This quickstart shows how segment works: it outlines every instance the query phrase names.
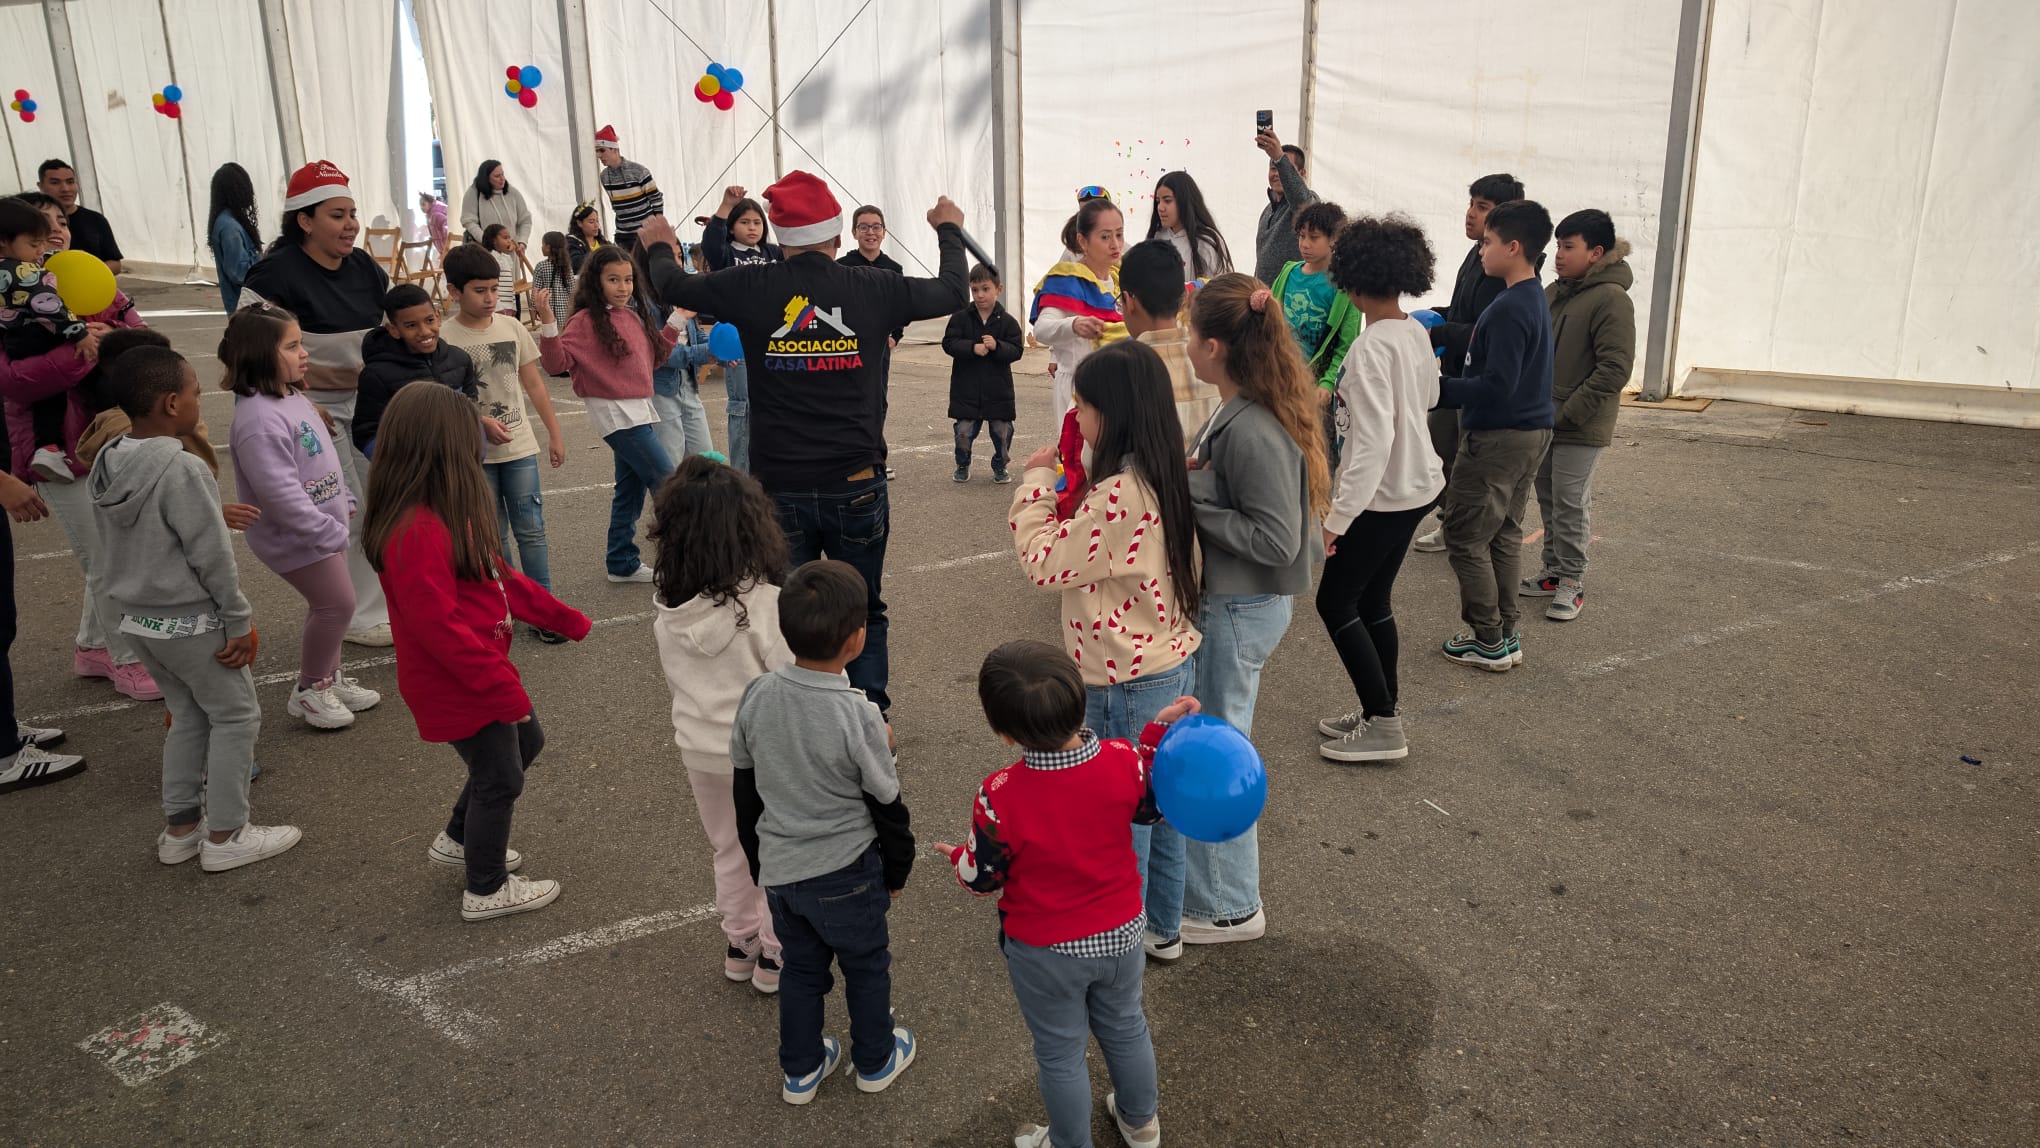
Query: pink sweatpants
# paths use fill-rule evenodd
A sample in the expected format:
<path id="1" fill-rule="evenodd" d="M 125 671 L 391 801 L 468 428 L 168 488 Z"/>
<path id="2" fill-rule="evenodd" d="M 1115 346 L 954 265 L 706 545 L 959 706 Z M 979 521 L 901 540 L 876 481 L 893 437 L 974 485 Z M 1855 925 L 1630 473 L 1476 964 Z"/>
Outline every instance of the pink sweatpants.
<path id="1" fill-rule="evenodd" d="M 746 949 L 755 939 L 762 939 L 764 953 L 777 959 L 781 949 L 771 920 L 764 890 L 752 881 L 746 855 L 739 840 L 730 775 L 686 770 L 704 828 L 712 846 L 717 909 L 721 913 L 723 929 L 731 944 Z"/>
<path id="2" fill-rule="evenodd" d="M 307 600 L 308 612 L 302 636 L 299 681 L 300 688 L 312 686 L 335 676 L 340 666 L 342 643 L 355 609 L 355 593 L 350 579 L 347 553 L 343 552 L 279 575 Z"/>

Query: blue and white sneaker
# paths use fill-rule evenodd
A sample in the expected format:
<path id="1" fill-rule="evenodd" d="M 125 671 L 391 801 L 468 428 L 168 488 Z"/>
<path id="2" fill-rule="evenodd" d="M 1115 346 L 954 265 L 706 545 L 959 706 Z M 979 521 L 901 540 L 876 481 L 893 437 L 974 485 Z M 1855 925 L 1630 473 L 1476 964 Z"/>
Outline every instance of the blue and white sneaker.
<path id="1" fill-rule="evenodd" d="M 1492 644 L 1483 643 L 1471 632 L 1461 631 L 1442 645 L 1442 652 L 1450 660 L 1495 672 L 1505 672 L 1513 667 L 1513 655 L 1506 638 L 1500 639 Z"/>
<path id="2" fill-rule="evenodd" d="M 839 1040 L 825 1035 L 822 1039 L 824 1058 L 822 1064 L 815 1070 L 802 1077 L 785 1076 L 781 1095 L 785 1102 L 795 1105 L 805 1105 L 814 1098 L 822 1081 L 834 1072 L 843 1059 L 842 1049 Z"/>
<path id="3" fill-rule="evenodd" d="M 917 1050 L 917 1041 L 913 1031 L 904 1027 L 894 1027 L 894 1050 L 886 1065 L 877 1073 L 868 1075 L 860 1070 L 856 1074 L 856 1087 L 862 1092 L 873 1093 L 885 1090 L 914 1060 Z"/>

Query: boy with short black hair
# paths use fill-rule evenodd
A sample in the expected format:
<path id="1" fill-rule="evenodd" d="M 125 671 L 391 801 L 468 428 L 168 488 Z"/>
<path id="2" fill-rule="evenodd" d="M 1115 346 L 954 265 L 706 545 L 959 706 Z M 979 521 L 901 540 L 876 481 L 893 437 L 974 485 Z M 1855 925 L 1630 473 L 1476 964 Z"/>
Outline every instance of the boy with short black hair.
<path id="1" fill-rule="evenodd" d="M 1220 405 L 1217 387 L 1198 379 L 1188 359 L 1188 334 L 1177 321 L 1187 289 L 1187 270 L 1172 241 L 1153 238 L 1134 245 L 1123 255 L 1119 278 L 1121 310 L 1129 337 L 1154 349 L 1169 369 L 1177 413 L 1187 447 Z"/>
<path id="2" fill-rule="evenodd" d="M 778 599 L 779 624 L 795 663 L 752 680 L 739 705 L 729 746 L 738 833 L 756 882 L 764 888 L 782 951 L 779 1060 L 784 1074 L 782 1097 L 788 1104 L 808 1104 L 844 1055 L 839 1041 L 822 1033 L 832 957 L 844 975 L 857 1088 L 882 1092 L 912 1063 L 918 1047 L 914 1032 L 891 1022 L 887 909 L 907 881 L 913 858 L 913 838 L 888 745 L 890 732 L 879 711 L 843 672 L 864 648 L 868 590 L 856 569 L 841 561 L 815 561 L 789 575 Z"/>
<path id="3" fill-rule="evenodd" d="M 1328 407 L 1334 399 L 1343 362 L 1362 326 L 1362 315 L 1347 296 L 1333 285 L 1328 275 L 1334 242 L 1347 217 L 1336 203 L 1318 201 L 1297 212 L 1294 223 L 1300 260 L 1287 262 L 1269 286 L 1319 386 L 1318 402 Z"/>
<path id="4" fill-rule="evenodd" d="M 383 298 L 384 325 L 364 335 L 357 404 L 351 431 L 353 441 L 366 457 L 371 457 L 383 410 L 401 387 L 419 380 L 437 381 L 473 400 L 478 397 L 477 371 L 471 357 L 463 350 L 441 340 L 441 314 L 427 293 L 416 284 L 397 284 Z M 507 434 L 500 424 L 491 427 L 485 418 L 484 429 L 491 442 L 503 441 Z"/>
<path id="5" fill-rule="evenodd" d="M 249 666 L 255 655 L 250 606 L 239 588 L 232 539 L 222 516 L 218 487 L 203 462 L 186 451 L 179 439 L 196 428 L 200 403 L 197 377 L 185 359 L 170 349 L 142 346 L 129 352 L 116 364 L 110 384 L 132 422 L 131 432 L 101 449 L 88 480 L 101 535 L 123 541 L 105 550 L 104 590 L 121 612 L 121 631 L 134 637 L 138 656 L 161 688 L 172 720 L 163 749 L 163 795 L 167 826 L 158 839 L 158 860 L 171 866 L 197 857 L 207 873 L 237 868 L 286 851 L 302 838 L 297 827 L 249 825 L 248 790 L 261 714 Z"/>
<path id="6" fill-rule="evenodd" d="M 1546 288 L 1554 339 L 1553 400 L 1555 408 L 1552 443 L 1536 474 L 1535 487 L 1545 532 L 1540 574 L 1521 580 L 1522 595 L 1553 597 L 1545 616 L 1559 622 L 1573 619 L 1583 610 L 1586 548 L 1590 535 L 1591 480 L 1600 453 L 1611 443 L 1621 391 L 1630 377 L 1635 351 L 1635 315 L 1628 292 L 1634 280 L 1626 259 L 1630 245 L 1617 239 L 1612 219 L 1604 210 L 1588 209 L 1572 213 L 1556 225 L 1555 281 Z"/>
<path id="7" fill-rule="evenodd" d="M 1464 630 L 1444 643 L 1443 651 L 1452 661 L 1504 673 L 1522 659 L 1517 600 L 1523 514 L 1535 475 L 1552 437 L 1552 333 L 1549 309 L 1536 279 L 1536 262 L 1551 237 L 1551 218 L 1542 206 L 1526 200 L 1500 205 L 1487 215 L 1481 249 L 1484 272 L 1505 281 L 1505 288 L 1486 309 L 1474 331 L 1464 371 L 1440 380 L 1441 401 L 1459 408 L 1463 449 L 1448 478 L 1444 533 L 1450 560 L 1459 583 Z"/>
<path id="8" fill-rule="evenodd" d="M 1049 1127 L 1023 1126 L 1013 1142 L 1031 1148 L 1086 1142 L 1091 1121 L 1090 1086 L 1085 1061 L 1087 1033 L 1095 1034 L 1117 1090 L 1106 1101 L 1127 1145 L 1159 1145 L 1158 1091 L 1153 1049 L 1141 1001 L 1146 918 L 1130 825 L 1160 822 L 1149 768 L 1167 724 L 1199 708 L 1194 698 L 1180 696 L 1143 729 L 1138 747 L 1121 740 L 1100 741 L 1084 724 L 1086 690 L 1077 665 L 1060 646 L 1024 639 L 996 647 L 981 666 L 978 689 L 988 722 L 1005 743 L 1023 748 L 1023 759 L 988 776 L 976 795 L 967 844 L 934 846 L 949 860 L 960 883 L 979 896 L 999 892 L 1000 941 L 1017 1002 L 1032 1035 Z"/>
<path id="9" fill-rule="evenodd" d="M 989 424 L 993 455 L 991 462 L 993 483 L 1006 484 L 1012 481 L 1007 467 L 1013 435 L 1016 407 L 1011 366 L 1024 354 L 1024 337 L 1018 322 L 1001 305 L 1002 284 L 994 271 L 983 263 L 973 265 L 969 275 L 971 303 L 951 316 L 943 338 L 943 350 L 953 358 L 947 416 L 953 420 L 956 469 L 952 478 L 959 483 L 968 481 L 973 444 L 982 427 Z"/>

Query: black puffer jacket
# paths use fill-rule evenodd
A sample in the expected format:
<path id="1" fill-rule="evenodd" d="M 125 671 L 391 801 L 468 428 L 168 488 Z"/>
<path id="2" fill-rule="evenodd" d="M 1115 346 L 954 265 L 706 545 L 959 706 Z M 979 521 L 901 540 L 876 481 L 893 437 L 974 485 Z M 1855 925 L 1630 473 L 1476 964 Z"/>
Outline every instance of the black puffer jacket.
<path id="1" fill-rule="evenodd" d="M 473 401 L 478 395 L 478 382 L 473 360 L 468 352 L 442 340 L 429 355 L 408 350 L 404 343 L 379 326 L 365 334 L 362 345 L 363 365 L 360 372 L 356 407 L 351 430 L 355 446 L 369 456 L 385 408 L 401 386 L 420 380 L 433 380 L 457 390 Z"/>

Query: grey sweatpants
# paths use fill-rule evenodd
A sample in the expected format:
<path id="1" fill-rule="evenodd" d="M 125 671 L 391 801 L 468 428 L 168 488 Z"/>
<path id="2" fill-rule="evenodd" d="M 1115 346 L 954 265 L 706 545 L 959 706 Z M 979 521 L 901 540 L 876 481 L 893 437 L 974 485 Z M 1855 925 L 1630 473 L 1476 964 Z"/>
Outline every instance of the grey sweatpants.
<path id="1" fill-rule="evenodd" d="M 1544 528 L 1542 573 L 1575 582 L 1582 582 L 1587 563 L 1586 549 L 1590 538 L 1591 479 L 1603 447 L 1553 443 L 1536 473 L 1535 489 Z"/>
<path id="2" fill-rule="evenodd" d="M 1479 641 L 1490 644 L 1517 630 L 1519 615 L 1517 600 L 1523 530 L 1522 521 L 1536 473 L 1550 443 L 1552 430 L 1472 430 L 1463 433 L 1447 490 L 1448 505 L 1443 522 L 1449 560 L 1459 583 L 1463 619 Z"/>
<path id="3" fill-rule="evenodd" d="M 209 831 L 237 831 L 248 820 L 248 793 L 261 714 L 252 676 L 247 668 L 228 670 L 214 658 L 226 645 L 224 630 L 183 638 L 132 637 L 137 653 L 161 689 L 172 721 L 164 742 L 163 801 L 167 824 L 176 827 L 200 822 L 202 803 Z"/>

